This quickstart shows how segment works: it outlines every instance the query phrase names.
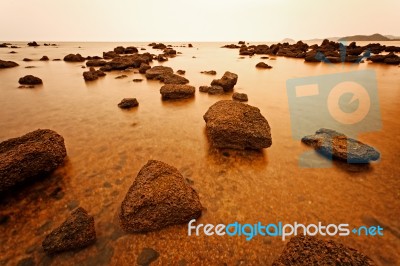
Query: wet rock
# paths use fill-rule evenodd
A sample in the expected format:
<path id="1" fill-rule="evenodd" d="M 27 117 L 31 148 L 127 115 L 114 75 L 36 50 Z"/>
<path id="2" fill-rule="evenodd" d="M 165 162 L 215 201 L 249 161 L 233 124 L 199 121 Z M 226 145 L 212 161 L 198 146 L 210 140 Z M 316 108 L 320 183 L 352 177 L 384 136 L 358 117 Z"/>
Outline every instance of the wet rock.
<path id="1" fill-rule="evenodd" d="M 145 74 L 148 69 L 151 69 L 151 66 L 147 65 L 149 64 L 143 63 L 142 63 L 139 68 L 139 73 L 144 74 Z"/>
<path id="2" fill-rule="evenodd" d="M 223 87 L 216 85 L 212 85 L 214 86 L 210 86 L 207 92 L 209 93 L 207 94 L 215 95 L 220 94 L 224 94 L 225 92 L 223 88 Z"/>
<path id="3" fill-rule="evenodd" d="M 155 66 L 150 69 L 147 70 L 145 75 L 147 79 L 156 79 L 160 76 L 162 75 L 169 74 L 167 73 L 173 74 L 173 71 L 174 72 L 172 68 L 163 66 Z"/>
<path id="4" fill-rule="evenodd" d="M 221 79 L 216 79 L 212 81 L 211 85 L 217 85 L 223 87 L 224 91 L 231 91 L 236 84 L 238 79 L 238 75 L 227 71 L 227 73 L 226 71 Z"/>
<path id="5" fill-rule="evenodd" d="M 188 48 L 193 48 L 193 46 L 190 42 L 188 45 Z"/>
<path id="6" fill-rule="evenodd" d="M 68 55 L 64 57 L 64 61 L 69 62 L 84 62 L 86 59 L 79 54 L 68 54 Z"/>
<path id="7" fill-rule="evenodd" d="M 124 98 L 118 105 L 119 108 L 124 109 L 129 109 L 135 107 L 137 107 L 139 104 L 136 98 Z"/>
<path id="8" fill-rule="evenodd" d="M 228 44 L 226 46 L 225 44 L 222 48 L 236 49 L 241 47 L 235 44 Z"/>
<path id="9" fill-rule="evenodd" d="M 298 235 L 290 239 L 282 253 L 272 264 L 274 266 L 290 266 L 317 265 L 325 266 L 326 265 L 357 265 L 361 266 L 375 265 L 373 261 L 370 258 L 356 250 L 343 245 L 332 240 L 328 241 L 321 240 L 315 237 L 310 236 Z"/>
<path id="10" fill-rule="evenodd" d="M 216 75 L 218 73 L 214 70 L 209 70 L 211 71 L 201 71 L 201 73 L 206 74 L 212 75 Z"/>
<path id="11" fill-rule="evenodd" d="M 14 51 L 11 51 L 8 53 L 12 54 L 16 54 L 18 52 Z"/>
<path id="12" fill-rule="evenodd" d="M 28 58 L 24 58 L 23 61 L 28 62 L 33 61 L 33 60 Z"/>
<path id="13" fill-rule="evenodd" d="M 92 66 L 89 71 L 87 71 L 83 72 L 83 76 L 85 81 L 93 81 L 98 79 L 98 78 L 106 75 L 103 71 L 99 70 L 95 70 Z"/>
<path id="14" fill-rule="evenodd" d="M 263 62 L 260 62 L 256 64 L 256 68 L 259 68 L 270 69 L 273 67 L 271 66 L 270 66 L 267 64 Z"/>
<path id="15" fill-rule="evenodd" d="M 72 250 L 81 249 L 88 246 L 92 244 L 96 241 L 96 234 L 94 224 L 94 218 L 88 215 L 87 211 L 80 207 L 72 212 L 70 217 L 60 226 L 54 230 L 48 235 L 46 237 L 42 244 L 44 250 L 47 254 L 51 254 L 66 251 Z"/>
<path id="16" fill-rule="evenodd" d="M 165 49 L 164 49 L 163 53 L 168 56 L 173 56 L 177 54 L 176 50 L 169 48 Z"/>
<path id="17" fill-rule="evenodd" d="M 130 46 L 125 49 L 125 54 L 132 54 L 137 53 L 139 52 L 137 48 L 133 46 Z"/>
<path id="18" fill-rule="evenodd" d="M 49 61 L 49 58 L 46 56 L 42 56 L 40 59 L 40 61 Z"/>
<path id="19" fill-rule="evenodd" d="M 36 66 L 26 66 L 25 68 L 27 69 L 36 68 Z"/>
<path id="20" fill-rule="evenodd" d="M 0 143 L 0 192 L 8 189 L 19 184 L 29 180 L 33 180 L 39 176 L 50 172 L 54 170 L 62 164 L 67 154 L 63 137 L 51 130 L 45 129 L 43 130 L 39 129 L 17 138 L 10 139 Z"/>
<path id="21" fill-rule="evenodd" d="M 263 44 L 261 44 L 254 47 L 254 52 L 257 54 L 276 54 L 279 49 L 279 47 L 272 45 L 271 48 L 267 45 Z"/>
<path id="22" fill-rule="evenodd" d="M 0 48 L 8 48 L 8 44 L 6 43 L 1 43 L 0 46 Z"/>
<path id="23" fill-rule="evenodd" d="M 313 135 L 303 137 L 301 141 L 306 144 L 311 146 L 324 155 L 330 158 L 335 158 L 341 160 L 347 161 L 349 163 L 369 163 L 367 162 L 378 160 L 381 154 L 372 147 L 354 139 L 350 138 L 343 134 L 333 130 L 321 128 Z"/>
<path id="24" fill-rule="evenodd" d="M 246 102 L 248 101 L 248 97 L 247 94 L 243 93 L 234 92 L 232 96 L 232 99 L 235 100 L 242 102 Z"/>
<path id="25" fill-rule="evenodd" d="M 163 55 L 161 54 L 157 56 L 156 57 L 155 59 L 160 62 L 164 62 L 169 60 Z"/>
<path id="26" fill-rule="evenodd" d="M 142 82 L 144 80 L 142 79 L 133 79 L 133 82 Z"/>
<path id="27" fill-rule="evenodd" d="M 212 105 L 208 110 L 203 117 L 206 123 L 206 131 L 209 139 L 212 145 L 217 148 L 246 149 L 258 149 L 267 148 L 272 145 L 271 131 L 267 120 L 263 117 L 258 108 L 237 101 L 223 100 Z"/>
<path id="28" fill-rule="evenodd" d="M 209 93 L 208 92 L 211 86 L 200 86 L 199 89 L 200 93 L 201 92 Z"/>
<path id="29" fill-rule="evenodd" d="M 29 42 L 27 45 L 32 47 L 36 47 L 40 45 L 36 43 L 38 42 L 34 41 L 33 42 Z"/>
<path id="30" fill-rule="evenodd" d="M 146 266 L 150 265 L 153 261 L 157 260 L 159 256 L 159 253 L 155 250 L 151 248 L 144 248 L 139 255 L 137 259 L 137 264 L 142 266 Z"/>
<path id="31" fill-rule="evenodd" d="M 129 77 L 126 75 L 122 75 L 115 77 L 115 79 L 123 79 Z"/>
<path id="32" fill-rule="evenodd" d="M 171 73 L 165 73 L 167 74 L 163 74 L 157 77 L 159 80 L 166 84 L 185 84 L 189 83 L 189 80 L 181 76 Z"/>
<path id="33" fill-rule="evenodd" d="M 162 96 L 162 100 L 173 100 L 190 98 L 194 97 L 195 91 L 195 87 L 189 85 L 175 84 L 167 84 L 163 86 L 162 86 L 160 90 L 160 92 Z"/>
<path id="34" fill-rule="evenodd" d="M 166 45 L 162 43 L 156 44 L 154 42 L 154 45 L 152 45 L 153 50 L 154 49 L 162 49 L 162 50 L 168 47 Z"/>
<path id="35" fill-rule="evenodd" d="M 86 62 L 86 66 L 91 67 L 101 67 L 107 65 L 108 62 L 104 60 L 89 60 Z"/>
<path id="36" fill-rule="evenodd" d="M 19 66 L 18 64 L 12 61 L 6 61 L 0 60 L 0 69 L 3 68 L 10 68 Z"/>
<path id="37" fill-rule="evenodd" d="M 179 70 L 176 72 L 180 75 L 183 75 L 187 72 L 184 70 Z"/>
<path id="38" fill-rule="evenodd" d="M 114 52 L 117 54 L 124 54 L 125 52 L 125 48 L 121 46 L 117 46 L 119 47 L 114 48 Z"/>
<path id="39" fill-rule="evenodd" d="M 174 167 L 160 161 L 150 160 L 142 168 L 138 174 L 133 184 L 130 188 L 121 205 L 120 218 L 120 222 L 123 229 L 127 232 L 137 233 L 158 230 L 171 225 L 182 224 L 186 223 L 192 219 L 196 219 L 201 215 L 202 207 L 197 192 L 186 183 L 181 173 Z"/>
<path id="40" fill-rule="evenodd" d="M 119 57 L 119 53 L 118 55 L 117 53 L 113 51 L 109 51 L 107 52 L 103 52 L 103 58 L 106 59 L 113 59 L 117 57 Z"/>
<path id="41" fill-rule="evenodd" d="M 19 79 L 19 83 L 23 85 L 36 85 L 43 84 L 42 80 L 39 78 L 32 75 L 27 75 Z"/>

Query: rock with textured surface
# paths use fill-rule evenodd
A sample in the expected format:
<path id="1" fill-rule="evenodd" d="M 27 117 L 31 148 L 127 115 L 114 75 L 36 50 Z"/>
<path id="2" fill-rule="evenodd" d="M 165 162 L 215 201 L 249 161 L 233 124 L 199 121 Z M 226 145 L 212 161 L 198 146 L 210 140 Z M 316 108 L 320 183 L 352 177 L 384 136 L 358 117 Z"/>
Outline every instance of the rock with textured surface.
<path id="1" fill-rule="evenodd" d="M 8 61 L 0 60 L 0 69 L 3 68 L 10 68 L 19 66 L 18 64 L 12 61 Z"/>
<path id="2" fill-rule="evenodd" d="M 197 192 L 186 183 L 184 178 L 180 172 L 174 167 L 160 161 L 150 160 L 141 169 L 125 197 L 121 205 L 120 215 L 119 213 L 121 227 L 127 232 L 137 233 L 158 230 L 171 225 L 182 224 L 201 216 L 202 208 Z"/>
<path id="3" fill-rule="evenodd" d="M 94 218 L 88 215 L 87 211 L 80 207 L 72 212 L 70 217 L 59 227 L 54 230 L 48 235 L 46 237 L 42 244 L 44 251 L 48 254 L 52 254 L 60 252 L 72 250 L 81 249 L 95 243 L 96 239 L 96 235 L 94 223 Z"/>
<path id="4" fill-rule="evenodd" d="M 315 237 L 311 236 L 298 235 L 290 239 L 282 253 L 272 264 L 274 266 L 304 266 L 313 265 L 317 266 L 334 265 L 370 266 L 375 265 L 375 264 L 370 258 L 356 250 L 343 245 L 332 240 L 328 241 L 321 240 Z"/>
<path id="5" fill-rule="evenodd" d="M 235 100 L 243 102 L 247 102 L 248 101 L 248 97 L 247 94 L 243 93 L 234 92 L 232 96 L 232 99 Z"/>
<path id="6" fill-rule="evenodd" d="M 104 60 L 100 60 L 97 59 L 93 60 L 89 60 L 86 62 L 86 66 L 91 67 L 99 67 L 107 65 L 108 62 Z"/>
<path id="7" fill-rule="evenodd" d="M 258 108 L 237 101 L 223 100 L 212 105 L 208 110 L 203 117 L 206 123 L 206 131 L 209 139 L 214 147 L 220 148 L 243 149 L 257 149 L 267 148 L 272 145 L 271 131 L 267 120 L 263 117 Z"/>
<path id="8" fill-rule="evenodd" d="M 381 154 L 372 147 L 354 139 L 350 138 L 343 134 L 329 129 L 325 129 L 323 128 L 316 131 L 315 135 L 311 135 L 303 137 L 301 141 L 306 144 L 314 147 L 317 151 L 330 158 L 335 158 L 346 161 L 349 163 L 369 163 L 367 162 L 378 160 Z"/>
<path id="9" fill-rule="evenodd" d="M 38 85 L 43 84 L 42 80 L 39 78 L 32 75 L 27 75 L 21 78 L 20 78 L 18 82 L 23 85 Z"/>
<path id="10" fill-rule="evenodd" d="M 79 54 L 68 54 L 68 55 L 64 57 L 64 61 L 69 62 L 84 62 L 86 59 Z"/>
<path id="11" fill-rule="evenodd" d="M 136 98 L 125 98 L 117 105 L 122 109 L 129 109 L 135 107 L 137 107 L 139 104 Z"/>
<path id="12" fill-rule="evenodd" d="M 158 79 L 164 83 L 167 84 L 185 84 L 189 83 L 189 80 L 182 76 L 171 73 L 167 73 L 159 76 L 156 78 Z"/>
<path id="13" fill-rule="evenodd" d="M 189 85 L 175 84 L 167 84 L 163 86 L 162 86 L 160 90 L 160 92 L 162 96 L 162 100 L 173 100 L 190 98 L 194 97 L 195 91 L 195 87 Z"/>
<path id="14" fill-rule="evenodd" d="M 209 93 L 207 94 L 214 95 L 224 94 L 225 92 L 223 88 L 223 87 L 216 85 L 212 85 L 214 86 L 210 86 L 207 92 Z"/>
<path id="15" fill-rule="evenodd" d="M 157 79 L 159 76 L 170 73 L 171 74 L 173 74 L 174 71 L 173 70 L 171 67 L 159 66 L 155 66 L 150 69 L 147 70 L 145 75 L 147 79 Z"/>
<path id="16" fill-rule="evenodd" d="M 143 63 L 142 63 L 139 68 L 139 73 L 144 74 L 145 74 L 147 70 L 151 69 L 151 66 L 147 65 L 149 64 Z"/>
<path id="17" fill-rule="evenodd" d="M 216 79 L 212 81 L 211 85 L 217 85 L 223 87 L 224 91 L 231 91 L 236 84 L 238 79 L 238 75 L 227 71 L 227 73 L 226 71 L 221 79 Z"/>
<path id="18" fill-rule="evenodd" d="M 46 129 L 44 130 L 37 130 L 20 137 L 7 140 L 0 143 L 0 191 L 4 191 L 19 184 L 36 178 L 44 174 L 46 174 L 54 170 L 62 164 L 67 154 L 63 137 L 51 130 Z"/>
<path id="19" fill-rule="evenodd" d="M 90 81 L 97 80 L 98 78 L 106 75 L 103 71 L 99 70 L 95 70 L 92 66 L 89 71 L 87 71 L 83 72 L 83 76 L 85 81 Z"/>

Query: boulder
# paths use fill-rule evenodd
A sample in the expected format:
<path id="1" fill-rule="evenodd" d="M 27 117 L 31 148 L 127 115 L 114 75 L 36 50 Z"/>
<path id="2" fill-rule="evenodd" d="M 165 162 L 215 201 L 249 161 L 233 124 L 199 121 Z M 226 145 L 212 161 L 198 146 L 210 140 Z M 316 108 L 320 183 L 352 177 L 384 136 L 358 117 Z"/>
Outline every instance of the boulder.
<path id="1" fill-rule="evenodd" d="M 85 81 L 90 81 L 97 80 L 98 78 L 107 75 L 101 70 L 95 70 L 92 66 L 89 71 L 87 71 L 83 72 L 83 76 Z"/>
<path id="2" fill-rule="evenodd" d="M 201 92 L 209 93 L 208 92 L 211 86 L 200 86 L 199 89 L 200 93 Z"/>
<path id="3" fill-rule="evenodd" d="M 130 46 L 125 49 L 125 54 L 132 54 L 137 53 L 139 52 L 137 48 L 133 46 Z"/>
<path id="4" fill-rule="evenodd" d="M 105 68 L 104 71 L 108 71 L 108 69 L 112 70 L 124 70 L 128 68 L 139 68 L 142 63 L 144 63 L 148 64 L 152 59 L 150 54 L 133 54 L 133 55 L 117 57 L 108 62 L 106 66 L 110 67 L 106 70 Z"/>
<path id="5" fill-rule="evenodd" d="M 10 68 L 19 66 L 20 65 L 12 61 L 6 61 L 0 60 L 0 69 L 3 68 Z"/>
<path id="6" fill-rule="evenodd" d="M 271 66 L 270 66 L 267 64 L 263 62 L 260 62 L 256 64 L 256 68 L 259 68 L 270 69 L 273 67 Z"/>
<path id="7" fill-rule="evenodd" d="M 225 92 L 223 88 L 223 87 L 216 85 L 212 85 L 214 86 L 210 86 L 207 92 L 209 93 L 207 94 L 213 95 L 224 94 Z"/>
<path id="8" fill-rule="evenodd" d="M 248 101 L 248 97 L 247 94 L 243 93 L 234 92 L 232 96 L 232 99 L 238 101 L 242 102 L 246 102 Z"/>
<path id="9" fill-rule="evenodd" d="M 69 62 L 84 62 L 86 59 L 79 54 L 68 54 L 68 55 L 64 57 L 64 61 Z"/>
<path id="10" fill-rule="evenodd" d="M 29 42 L 27 45 L 32 47 L 36 47 L 40 45 L 36 43 L 38 42 L 34 41 L 33 42 Z"/>
<path id="11" fill-rule="evenodd" d="M 160 62 L 168 61 L 168 57 L 167 59 L 164 55 L 160 54 L 158 55 L 157 55 L 155 59 Z"/>
<path id="12" fill-rule="evenodd" d="M 36 85 L 43 84 L 42 80 L 39 78 L 32 75 L 27 75 L 19 79 L 19 84 L 26 85 Z"/>
<path id="13" fill-rule="evenodd" d="M 147 65 L 149 64 L 143 63 L 142 63 L 139 68 L 139 73 L 144 74 L 145 74 L 148 69 L 151 69 L 151 66 Z"/>
<path id="14" fill-rule="evenodd" d="M 159 49 L 163 50 L 168 47 L 164 44 L 162 43 L 158 43 L 160 44 L 156 44 L 152 45 L 152 48 L 155 49 Z"/>
<path id="15" fill-rule="evenodd" d="M 203 117 L 206 123 L 206 133 L 212 145 L 217 148 L 246 149 L 254 149 L 258 150 L 264 148 L 269 148 L 272 144 L 271 131 L 267 120 L 263 117 L 258 108 L 237 101 L 223 100 L 212 105 L 208 110 Z"/>
<path id="16" fill-rule="evenodd" d="M 49 58 L 46 56 L 42 56 L 40 59 L 40 61 L 49 61 Z"/>
<path id="17" fill-rule="evenodd" d="M 185 182 L 185 180 L 181 173 L 174 167 L 160 161 L 150 160 L 142 167 L 124 199 L 121 205 L 121 210 L 119 215 L 121 226 L 125 232 L 138 233 L 152 231 L 161 229 L 171 225 L 184 224 L 193 219 L 197 219 L 202 214 L 202 207 L 197 192 Z"/>
<path id="18" fill-rule="evenodd" d="M 370 258 L 356 250 L 331 240 L 327 241 L 316 238 L 318 237 L 311 236 L 297 235 L 289 240 L 280 256 L 273 262 L 272 266 L 295 266 L 314 265 L 318 266 L 333 265 L 346 265 L 363 266 L 376 265 Z"/>
<path id="19" fill-rule="evenodd" d="M 124 54 L 125 52 L 125 48 L 121 46 L 117 46 L 119 47 L 114 48 L 114 52 L 117 54 Z"/>
<path id="20" fill-rule="evenodd" d="M 150 69 L 147 70 L 145 75 L 147 79 L 157 79 L 160 75 L 164 75 L 169 73 L 172 74 L 174 72 L 172 68 L 163 66 L 155 66 Z"/>
<path id="21" fill-rule="evenodd" d="M 44 250 L 48 255 L 52 254 L 65 251 L 76 250 L 81 249 L 95 243 L 96 241 L 96 235 L 94 222 L 94 218 L 88 214 L 86 210 L 81 207 L 79 207 L 71 213 L 71 215 L 60 226 L 55 229 L 48 235 L 46 237 L 42 244 Z"/>
<path id="22" fill-rule="evenodd" d="M 189 83 L 189 80 L 184 77 L 171 73 L 167 73 L 159 76 L 156 78 L 158 79 L 164 83 L 167 84 L 185 84 Z"/>
<path id="23" fill-rule="evenodd" d="M 136 98 L 124 98 L 118 105 L 119 108 L 124 109 L 129 109 L 135 107 L 137 107 L 139 104 Z"/>
<path id="24" fill-rule="evenodd" d="M 211 85 L 217 85 L 223 87 L 224 91 L 231 91 L 236 84 L 238 79 L 238 75 L 227 71 L 227 73 L 226 71 L 221 79 L 216 79 L 212 81 Z"/>
<path id="25" fill-rule="evenodd" d="M 341 160 L 347 161 L 349 163 L 369 163 L 367 162 L 378 160 L 381 154 L 372 147 L 354 139 L 350 138 L 343 134 L 333 130 L 321 128 L 313 135 L 303 137 L 301 141 L 307 145 L 309 145 L 316 149 L 320 153 L 330 158 L 335 158 Z"/>
<path id="26" fill-rule="evenodd" d="M 0 192 L 6 190 L 24 182 L 33 180 L 42 175 L 49 173 L 54 170 L 62 164 L 67 154 L 63 137 L 51 130 L 46 129 L 42 130 L 39 129 L 17 138 L 10 139 L 0 143 Z"/>
<path id="27" fill-rule="evenodd" d="M 162 96 L 162 100 L 173 100 L 190 98 L 194 97 L 195 91 L 195 87 L 189 85 L 175 84 L 167 84 L 163 86 L 162 86 L 160 90 L 160 92 Z"/>

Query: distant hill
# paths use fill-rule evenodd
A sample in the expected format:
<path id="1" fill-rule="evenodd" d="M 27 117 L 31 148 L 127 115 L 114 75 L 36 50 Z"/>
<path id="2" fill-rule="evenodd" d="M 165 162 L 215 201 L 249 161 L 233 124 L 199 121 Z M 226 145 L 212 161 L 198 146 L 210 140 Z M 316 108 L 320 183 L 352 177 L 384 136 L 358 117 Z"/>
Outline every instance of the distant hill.
<path id="1" fill-rule="evenodd" d="M 385 37 L 386 37 L 393 40 L 400 40 L 400 36 L 389 35 L 385 35 Z"/>
<path id="2" fill-rule="evenodd" d="M 287 42 L 288 43 L 293 43 L 297 42 L 293 39 L 289 38 L 286 38 L 281 41 L 283 43 Z"/>
<path id="3" fill-rule="evenodd" d="M 380 34 L 374 34 L 372 35 L 357 35 L 344 37 L 339 39 L 339 41 L 392 41 L 397 39 L 392 39 L 387 37 Z"/>

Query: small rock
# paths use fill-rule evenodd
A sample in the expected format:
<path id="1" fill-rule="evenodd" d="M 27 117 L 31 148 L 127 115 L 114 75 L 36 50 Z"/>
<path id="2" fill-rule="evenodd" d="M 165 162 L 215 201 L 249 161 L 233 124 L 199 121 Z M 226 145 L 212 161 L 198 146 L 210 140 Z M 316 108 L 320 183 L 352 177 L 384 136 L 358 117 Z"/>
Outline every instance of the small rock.
<path id="1" fill-rule="evenodd" d="M 190 42 L 188 45 L 189 48 L 193 48 L 193 46 Z"/>
<path id="2" fill-rule="evenodd" d="M 42 56 L 42 58 L 40 58 L 40 61 L 49 61 L 49 58 L 46 56 Z"/>
<path id="3" fill-rule="evenodd" d="M 121 79 L 129 77 L 126 75 L 121 75 L 114 78 L 117 79 Z"/>
<path id="4" fill-rule="evenodd" d="M 243 93 L 234 92 L 232 96 L 232 99 L 235 100 L 243 102 L 247 102 L 248 101 L 248 97 L 247 94 Z"/>
<path id="5" fill-rule="evenodd" d="M 142 82 L 144 80 L 142 79 L 133 79 L 133 82 Z"/>
<path id="6" fill-rule="evenodd" d="M 216 75 L 218 73 L 214 70 L 209 70 L 211 71 L 201 71 L 201 73 L 206 74 L 212 75 Z"/>
<path id="7" fill-rule="evenodd" d="M 68 54 L 68 55 L 64 57 L 64 61 L 69 62 L 84 62 L 86 59 L 79 54 Z"/>
<path id="8" fill-rule="evenodd" d="M 33 42 L 29 42 L 27 45 L 32 47 L 36 47 L 40 45 L 36 43 L 38 42 L 34 41 Z"/>
<path id="9" fill-rule="evenodd" d="M 160 254 L 155 250 L 151 248 L 144 248 L 139 255 L 137 259 L 137 264 L 142 266 L 146 266 L 150 265 L 153 261 L 157 260 Z"/>
<path id="10" fill-rule="evenodd" d="M 28 62 L 32 61 L 32 59 L 26 58 L 24 58 L 23 61 Z"/>
<path id="11" fill-rule="evenodd" d="M 42 80 L 39 78 L 32 75 L 29 75 L 25 76 L 19 79 L 19 83 L 25 85 L 36 85 L 43 84 Z"/>
<path id="12" fill-rule="evenodd" d="M 186 71 L 184 70 L 179 70 L 176 72 L 180 75 L 184 75 Z"/>
<path id="13" fill-rule="evenodd" d="M 215 95 L 220 94 L 224 94 L 225 92 L 223 88 L 223 87 L 215 85 L 211 86 L 210 86 L 208 90 L 208 94 Z"/>
<path id="14" fill-rule="evenodd" d="M 30 85 L 26 86 L 24 85 L 22 85 L 17 88 L 22 89 L 32 89 L 36 87 L 34 85 Z"/>
<path id="15" fill-rule="evenodd" d="M 194 97 L 195 91 L 195 87 L 189 85 L 175 84 L 168 84 L 161 87 L 160 92 L 162 96 L 162 100 L 172 100 L 190 98 Z"/>
<path id="16" fill-rule="evenodd" d="M 200 86 L 199 89 L 200 93 L 201 92 L 209 93 L 208 92 L 211 86 Z"/>
<path id="17" fill-rule="evenodd" d="M 229 92 L 227 91 L 232 91 L 233 88 L 236 84 L 238 79 L 238 75 L 227 71 L 227 73 L 226 71 L 221 79 L 216 79 L 212 81 L 211 85 L 217 85 L 223 87 L 224 91 Z"/>
<path id="18" fill-rule="evenodd" d="M 270 69 L 273 67 L 271 66 L 270 66 L 267 64 L 263 62 L 258 62 L 260 63 L 256 64 L 256 68 L 259 68 Z"/>
<path id="19" fill-rule="evenodd" d="M 18 52 L 14 51 L 11 51 L 8 53 L 12 54 L 16 54 Z"/>
<path id="20" fill-rule="evenodd" d="M 119 108 L 124 109 L 129 109 L 135 107 L 137 107 L 139 104 L 136 98 L 124 98 L 118 105 Z"/>
<path id="21" fill-rule="evenodd" d="M 19 66 L 18 64 L 12 61 L 6 61 L 0 60 L 0 69 L 3 68 L 10 68 L 14 67 Z"/>

